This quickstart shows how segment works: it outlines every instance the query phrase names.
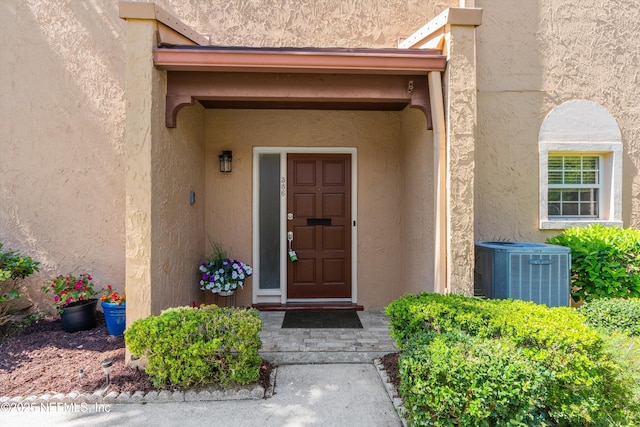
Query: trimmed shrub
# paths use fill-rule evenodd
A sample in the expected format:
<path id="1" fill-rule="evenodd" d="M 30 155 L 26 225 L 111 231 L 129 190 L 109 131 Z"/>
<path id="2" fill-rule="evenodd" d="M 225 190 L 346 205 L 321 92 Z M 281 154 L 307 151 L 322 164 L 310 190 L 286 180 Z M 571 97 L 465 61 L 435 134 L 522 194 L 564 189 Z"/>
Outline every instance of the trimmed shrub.
<path id="1" fill-rule="evenodd" d="M 571 281 L 572 287 L 572 296 L 575 301 L 584 300 L 588 301 L 599 298 L 621 298 L 640 297 L 640 231 L 635 229 L 616 227 L 605 227 L 597 224 L 584 228 L 572 228 L 564 230 L 560 235 L 547 239 L 547 243 L 569 247 L 571 249 L 572 263 Z"/>
<path id="2" fill-rule="evenodd" d="M 18 287 L 19 281 L 38 271 L 39 262 L 35 261 L 30 257 L 25 257 L 14 251 L 2 251 L 2 243 L 0 243 L 0 326 L 10 321 L 11 318 L 10 313 L 12 308 L 12 304 L 22 296 Z"/>
<path id="3" fill-rule="evenodd" d="M 151 316 L 135 321 L 125 332 L 126 345 L 135 357 L 147 356 L 146 370 L 156 387 L 163 387 L 171 385 L 183 387 L 205 384 L 215 384 L 224 386 L 232 382 L 243 384 L 258 381 L 261 361 L 258 351 L 261 346 L 259 335 L 262 325 L 258 312 L 254 309 L 232 308 L 221 308 L 209 306 L 200 309 L 185 307 L 172 308 L 164 311 L 158 316 Z"/>
<path id="4" fill-rule="evenodd" d="M 607 345 L 607 349 L 612 355 L 617 364 L 622 368 L 625 373 L 625 377 L 629 380 L 630 385 L 635 401 L 627 407 L 626 414 L 628 420 L 627 425 L 632 426 L 640 426 L 640 336 L 632 336 L 616 331 L 601 334 Z"/>
<path id="5" fill-rule="evenodd" d="M 640 299 L 635 298 L 631 299 L 603 299 L 593 300 L 581 306 L 578 311 L 585 316 L 589 325 L 598 328 L 602 328 L 608 331 L 618 331 L 633 336 L 640 336 Z"/>
<path id="6" fill-rule="evenodd" d="M 389 318 L 390 336 L 394 338 L 400 348 L 404 347 L 404 342 L 423 332 L 432 330 L 437 332 L 464 331 L 472 335 L 494 336 L 498 331 L 489 331 L 489 322 L 497 316 L 496 306 L 489 304 L 481 304 L 479 299 L 470 298 L 460 295 L 447 295 L 424 293 L 416 296 L 407 294 L 403 297 L 392 302 L 386 309 L 386 314 Z"/>
<path id="7" fill-rule="evenodd" d="M 543 367 L 530 362 L 509 340 L 490 340 L 475 338 L 465 334 L 448 333 L 440 334 L 430 333 L 410 342 L 408 347 L 403 350 L 399 363 L 399 369 L 402 379 L 400 391 L 403 397 L 410 425 L 451 426 L 479 426 L 540 425 L 541 419 L 536 408 L 542 406 L 545 399 L 545 385 L 550 375 Z"/>
<path id="8" fill-rule="evenodd" d="M 536 395 L 546 396 L 544 402 L 537 407 L 541 419 L 560 425 L 614 425 L 624 419 L 625 407 L 632 403 L 629 378 L 612 359 L 597 331 L 584 324 L 584 318 L 576 310 L 565 307 L 551 308 L 529 302 L 509 300 L 485 300 L 455 295 L 421 294 L 417 296 L 408 295 L 391 303 L 386 311 L 390 319 L 391 334 L 397 341 L 402 350 L 414 347 L 414 340 L 439 334 L 470 335 L 480 340 L 491 341 L 497 340 L 504 347 L 506 341 L 533 365 L 539 369 L 544 382 L 544 392 Z M 406 371 L 400 382 L 413 383 L 412 372 Z M 513 387 L 527 389 L 531 385 L 514 383 Z M 512 389 L 506 388 L 497 391 L 509 396 Z M 501 412 L 503 408 L 491 407 L 492 412 Z M 429 418 L 433 416 L 429 411 L 421 415 Z M 498 343 L 483 343 L 487 348 Z M 436 399 L 447 399 L 447 395 L 443 394 Z M 455 372 L 455 365 L 448 368 Z"/>

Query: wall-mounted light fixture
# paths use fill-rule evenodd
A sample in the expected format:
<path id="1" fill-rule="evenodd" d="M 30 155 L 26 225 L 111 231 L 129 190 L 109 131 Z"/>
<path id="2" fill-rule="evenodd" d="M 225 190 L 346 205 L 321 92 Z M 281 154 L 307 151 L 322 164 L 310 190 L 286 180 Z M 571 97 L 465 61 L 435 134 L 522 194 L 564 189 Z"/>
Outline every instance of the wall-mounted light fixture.
<path id="1" fill-rule="evenodd" d="M 220 172 L 231 172 L 232 170 L 232 151 L 223 151 L 221 155 L 219 155 L 220 165 Z"/>

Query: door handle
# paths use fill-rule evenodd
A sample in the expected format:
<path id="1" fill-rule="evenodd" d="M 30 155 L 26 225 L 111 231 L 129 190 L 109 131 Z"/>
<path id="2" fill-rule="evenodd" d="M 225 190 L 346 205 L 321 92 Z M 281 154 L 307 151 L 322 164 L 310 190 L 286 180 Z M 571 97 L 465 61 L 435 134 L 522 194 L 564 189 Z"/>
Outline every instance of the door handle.
<path id="1" fill-rule="evenodd" d="M 293 232 L 289 231 L 287 234 L 288 246 L 289 246 L 288 251 L 289 257 L 292 262 L 298 261 L 298 259 L 297 255 L 295 251 L 292 247 L 293 236 Z"/>

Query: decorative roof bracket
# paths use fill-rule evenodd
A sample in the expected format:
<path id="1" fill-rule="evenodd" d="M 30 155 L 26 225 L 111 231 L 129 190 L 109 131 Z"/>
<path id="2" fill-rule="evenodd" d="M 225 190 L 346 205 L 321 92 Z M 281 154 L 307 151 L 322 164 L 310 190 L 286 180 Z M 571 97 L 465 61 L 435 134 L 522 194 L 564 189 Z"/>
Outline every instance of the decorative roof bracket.
<path id="1" fill-rule="evenodd" d="M 432 129 L 431 113 L 427 75 L 428 71 L 443 71 L 447 63 L 440 51 L 428 50 L 377 49 L 280 49 L 258 48 L 162 48 L 154 50 L 154 60 L 156 67 L 167 71 L 166 127 L 176 128 L 178 110 L 197 101 L 207 108 L 265 108 L 399 111 L 408 106 L 419 109 L 425 114 L 428 129 Z"/>

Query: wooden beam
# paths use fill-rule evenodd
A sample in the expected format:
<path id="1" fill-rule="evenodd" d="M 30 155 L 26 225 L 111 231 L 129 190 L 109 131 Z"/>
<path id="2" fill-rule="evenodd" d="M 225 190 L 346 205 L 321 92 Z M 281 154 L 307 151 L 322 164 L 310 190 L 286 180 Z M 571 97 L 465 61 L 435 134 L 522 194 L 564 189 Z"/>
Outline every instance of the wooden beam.
<path id="1" fill-rule="evenodd" d="M 420 109 L 427 116 L 428 129 L 431 125 L 431 113 L 429 103 L 429 93 L 425 75 L 400 75 L 378 74 L 369 75 L 337 74 L 262 73 L 258 75 L 252 73 L 168 71 L 167 79 L 166 127 L 175 128 L 178 110 L 199 100 L 204 105 L 210 104 L 222 109 L 225 104 L 242 108 L 298 108 L 303 104 L 305 108 L 332 109 L 342 109 L 341 104 L 351 109 L 360 109 L 399 110 L 408 105 Z"/>

